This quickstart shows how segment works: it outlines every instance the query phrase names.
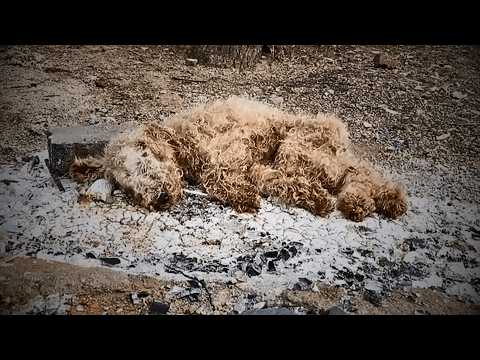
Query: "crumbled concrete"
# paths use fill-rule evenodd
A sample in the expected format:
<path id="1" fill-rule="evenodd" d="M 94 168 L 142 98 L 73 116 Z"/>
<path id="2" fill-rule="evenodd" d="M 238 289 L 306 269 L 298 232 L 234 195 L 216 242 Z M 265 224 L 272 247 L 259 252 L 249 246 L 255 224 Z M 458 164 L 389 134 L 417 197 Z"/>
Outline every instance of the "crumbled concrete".
<path id="1" fill-rule="evenodd" d="M 56 175 L 63 176 L 68 173 L 69 167 L 75 156 L 84 157 L 90 155 L 94 156 L 102 153 L 104 148 L 110 139 L 114 136 L 129 128 L 132 124 L 126 123 L 120 126 L 112 127 L 108 127 L 100 125 L 90 126 L 79 126 L 64 128 L 50 128 L 48 136 L 48 148 L 49 158 L 52 168 Z"/>

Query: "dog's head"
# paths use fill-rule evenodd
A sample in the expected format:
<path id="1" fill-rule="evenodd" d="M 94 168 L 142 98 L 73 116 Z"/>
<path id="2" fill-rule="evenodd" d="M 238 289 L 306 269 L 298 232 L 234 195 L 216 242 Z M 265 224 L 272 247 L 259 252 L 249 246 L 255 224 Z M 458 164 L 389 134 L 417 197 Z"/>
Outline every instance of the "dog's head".
<path id="1" fill-rule="evenodd" d="M 107 169 L 109 177 L 117 183 L 135 203 L 151 210 L 165 210 L 174 204 L 181 198 L 182 190 L 183 174 L 176 161 L 172 147 L 165 141 L 160 139 L 155 142 L 155 149 L 151 148 L 143 136 L 139 136 L 134 139 L 121 139 L 110 145 L 106 151 L 106 157 L 108 161 Z"/>

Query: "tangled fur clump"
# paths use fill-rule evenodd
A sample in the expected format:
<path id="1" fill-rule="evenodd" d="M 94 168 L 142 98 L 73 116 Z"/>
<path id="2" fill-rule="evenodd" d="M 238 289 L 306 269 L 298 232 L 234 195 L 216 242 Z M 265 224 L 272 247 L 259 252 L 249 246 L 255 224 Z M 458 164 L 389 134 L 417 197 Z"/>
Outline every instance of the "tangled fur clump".
<path id="1" fill-rule="evenodd" d="M 114 139 L 107 145 L 103 158 L 76 159 L 71 167 L 71 176 L 79 182 L 90 181 L 100 177 L 105 177 L 121 188 L 139 205 L 154 210 L 166 209 L 181 200 L 185 182 L 198 184 L 212 197 L 242 212 L 253 212 L 259 208 L 261 196 L 272 196 L 290 205 L 302 207 L 320 216 L 326 216 L 337 207 L 349 220 L 360 221 L 375 212 L 394 219 L 407 211 L 405 191 L 401 187 L 384 178 L 367 163 L 356 159 L 349 150 L 349 136 L 345 124 L 333 115 L 320 114 L 316 116 L 288 113 L 259 102 L 238 97 L 232 97 L 226 100 L 214 101 L 174 115 L 162 123 L 150 123 Z"/>

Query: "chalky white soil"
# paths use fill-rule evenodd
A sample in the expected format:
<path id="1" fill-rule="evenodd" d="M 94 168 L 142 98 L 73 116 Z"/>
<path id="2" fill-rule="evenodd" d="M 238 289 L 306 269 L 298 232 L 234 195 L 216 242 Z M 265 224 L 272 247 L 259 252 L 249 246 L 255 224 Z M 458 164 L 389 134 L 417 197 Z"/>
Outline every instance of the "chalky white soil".
<path id="1" fill-rule="evenodd" d="M 359 223 L 348 221 L 336 212 L 327 218 L 317 217 L 302 209 L 283 207 L 270 200 L 263 200 L 258 214 L 241 214 L 213 202 L 194 189 L 186 194 L 185 199 L 175 207 L 163 213 L 148 212 L 129 204 L 120 191 L 115 191 L 113 204 L 95 203 L 82 204 L 78 202 L 79 187 L 68 179 L 61 179 L 66 191 L 62 193 L 53 184 L 43 162 L 47 152 L 41 152 L 39 165 L 30 172 L 28 163 L 0 167 L 0 180 L 14 180 L 18 182 L 0 182 L 0 257 L 28 255 L 85 266 L 105 266 L 135 274 L 144 274 L 163 279 L 185 279 L 178 271 L 206 281 L 244 281 L 262 294 L 264 299 L 273 298 L 283 290 L 305 286 L 319 281 L 348 289 L 352 293 L 369 291 L 382 296 L 397 288 L 434 288 L 468 302 L 480 304 L 480 267 L 479 263 L 480 241 L 480 215 L 477 203 L 438 195 L 442 178 L 406 172 L 394 177 L 404 182 L 410 193 L 408 214 L 395 221 L 376 216 Z M 100 257 L 114 257 L 121 260 L 118 265 L 106 265 Z"/>

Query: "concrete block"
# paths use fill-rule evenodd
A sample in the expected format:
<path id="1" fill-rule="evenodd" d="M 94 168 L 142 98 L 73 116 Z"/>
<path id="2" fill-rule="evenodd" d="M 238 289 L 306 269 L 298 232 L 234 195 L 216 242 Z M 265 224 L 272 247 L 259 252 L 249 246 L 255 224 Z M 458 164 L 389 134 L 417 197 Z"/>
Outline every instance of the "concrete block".
<path id="1" fill-rule="evenodd" d="M 69 168 L 75 156 L 80 157 L 93 156 L 102 154 L 105 147 L 111 138 L 132 127 L 132 123 L 113 127 L 106 127 L 101 125 L 89 126 L 81 126 L 65 128 L 51 128 L 48 133 L 48 150 L 49 158 L 52 170 L 56 176 L 62 177 L 68 175 Z"/>

